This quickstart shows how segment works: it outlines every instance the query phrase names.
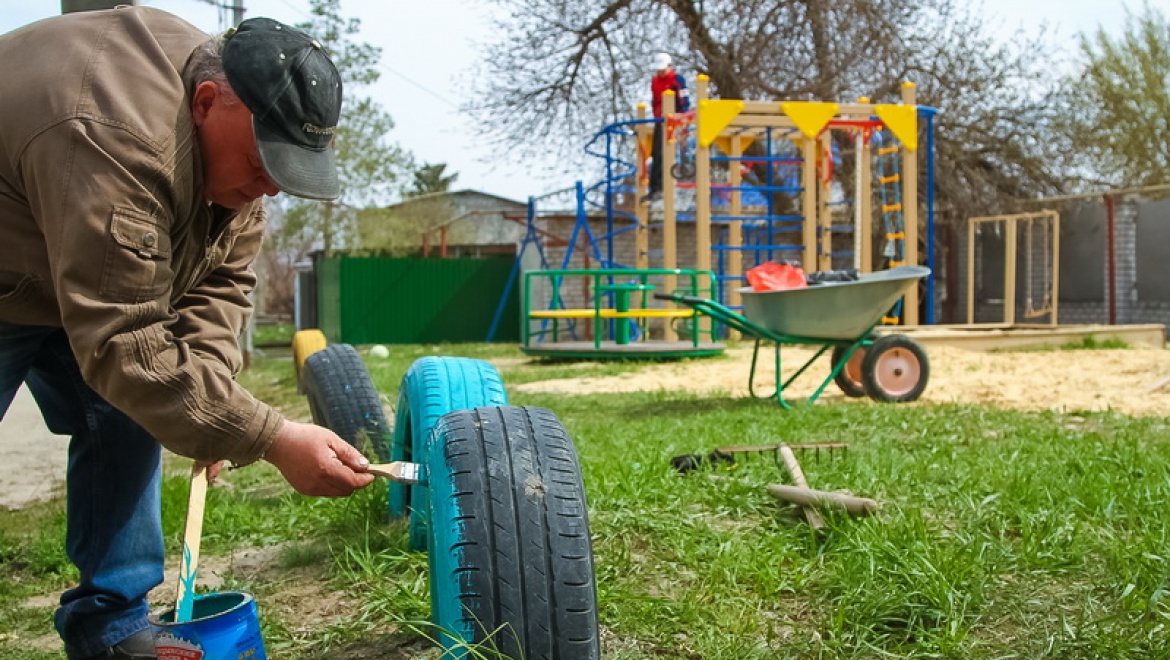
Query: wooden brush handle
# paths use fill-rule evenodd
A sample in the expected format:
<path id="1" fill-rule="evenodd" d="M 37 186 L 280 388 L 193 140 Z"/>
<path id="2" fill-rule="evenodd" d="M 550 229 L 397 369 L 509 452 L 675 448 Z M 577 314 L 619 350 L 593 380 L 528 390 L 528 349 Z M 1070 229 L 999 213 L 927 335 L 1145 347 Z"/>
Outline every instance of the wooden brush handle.
<path id="1" fill-rule="evenodd" d="M 372 464 L 368 466 L 367 472 L 376 476 L 380 476 L 401 483 L 413 485 L 422 483 L 421 469 L 418 464 L 402 461 L 394 461 L 394 462 L 382 464 Z"/>
<path id="2" fill-rule="evenodd" d="M 175 623 L 191 620 L 195 593 L 194 589 L 198 563 L 206 494 L 208 482 L 206 467 L 195 466 L 191 478 L 183 545 L 176 596 Z"/>

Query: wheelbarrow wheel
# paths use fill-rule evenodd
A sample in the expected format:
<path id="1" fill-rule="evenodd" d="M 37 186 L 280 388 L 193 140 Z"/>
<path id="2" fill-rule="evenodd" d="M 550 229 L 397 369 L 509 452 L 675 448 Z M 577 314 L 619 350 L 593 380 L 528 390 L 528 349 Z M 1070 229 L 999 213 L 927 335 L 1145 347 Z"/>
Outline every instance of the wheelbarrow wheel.
<path id="1" fill-rule="evenodd" d="M 909 337 L 894 334 L 878 337 L 868 349 L 862 365 L 861 373 L 866 392 L 875 400 L 885 402 L 907 402 L 917 400 L 923 392 L 929 380 L 929 361 L 923 349 Z"/>
<path id="2" fill-rule="evenodd" d="M 437 442 L 428 460 L 431 524 L 429 555 L 432 615 L 446 657 L 464 657 L 468 645 L 478 645 L 484 657 L 592 660 L 600 657 L 597 597 L 586 503 L 577 455 L 571 439 L 553 412 L 539 408 L 504 406 L 454 412 L 442 417 L 436 429 Z"/>
<path id="3" fill-rule="evenodd" d="M 380 398 L 356 349 L 350 344 L 332 344 L 313 353 L 306 358 L 302 372 L 305 392 L 314 422 L 331 430 L 347 442 L 381 462 L 388 461 L 390 428 Z"/>
<path id="4" fill-rule="evenodd" d="M 856 398 L 866 396 L 865 385 L 862 378 L 862 366 L 867 350 L 863 347 L 859 347 L 853 354 L 848 362 L 834 377 L 834 381 L 847 397 Z M 839 346 L 834 348 L 831 359 L 831 364 L 835 366 L 840 362 L 848 347 Z"/>
<path id="5" fill-rule="evenodd" d="M 408 461 L 423 464 L 427 461 L 428 443 L 438 420 L 447 413 L 480 406 L 507 405 L 507 395 L 499 372 L 486 361 L 464 358 L 430 356 L 416 360 L 404 375 L 400 388 L 390 455 L 390 461 Z M 393 518 L 410 515 L 410 547 L 415 550 L 426 550 L 427 490 L 425 486 L 410 486 L 391 481 L 388 494 L 389 515 Z"/>

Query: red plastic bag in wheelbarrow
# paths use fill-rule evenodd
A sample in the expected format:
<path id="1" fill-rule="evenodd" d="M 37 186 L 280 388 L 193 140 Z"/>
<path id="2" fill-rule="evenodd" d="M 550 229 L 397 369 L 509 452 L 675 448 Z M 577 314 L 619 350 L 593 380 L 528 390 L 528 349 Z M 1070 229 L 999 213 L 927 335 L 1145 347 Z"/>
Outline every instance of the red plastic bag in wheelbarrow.
<path id="1" fill-rule="evenodd" d="M 783 262 L 778 263 L 769 261 L 748 270 L 746 276 L 754 291 L 771 291 L 804 288 L 807 284 L 803 269 L 799 266 Z"/>

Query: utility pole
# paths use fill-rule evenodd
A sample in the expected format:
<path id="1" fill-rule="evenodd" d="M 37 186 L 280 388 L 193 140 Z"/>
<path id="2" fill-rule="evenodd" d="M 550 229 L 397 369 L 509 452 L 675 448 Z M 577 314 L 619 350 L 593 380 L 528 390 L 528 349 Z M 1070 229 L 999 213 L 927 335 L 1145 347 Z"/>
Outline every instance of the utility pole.
<path id="1" fill-rule="evenodd" d="M 111 9 L 121 5 L 137 5 L 139 0 L 61 0 L 61 13 L 64 14 L 85 11 Z M 243 0 L 235 0 L 241 2 Z"/>
<path id="2" fill-rule="evenodd" d="M 244 20 L 245 10 L 243 4 L 243 0 L 199 0 L 204 3 L 216 7 L 218 13 L 219 27 L 220 31 L 225 31 L 230 28 L 236 27 Z"/>

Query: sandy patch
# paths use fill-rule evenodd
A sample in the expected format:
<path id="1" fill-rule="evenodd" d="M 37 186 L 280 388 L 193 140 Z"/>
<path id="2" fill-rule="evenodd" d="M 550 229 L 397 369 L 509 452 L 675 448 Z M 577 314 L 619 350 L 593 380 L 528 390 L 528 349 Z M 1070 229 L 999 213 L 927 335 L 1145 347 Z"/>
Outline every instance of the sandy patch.
<path id="1" fill-rule="evenodd" d="M 1150 392 L 1151 387 L 1170 376 L 1170 351 L 1148 348 L 992 353 L 941 346 L 927 346 L 931 377 L 922 400 L 939 403 L 971 403 L 1023 410 L 1113 410 L 1130 415 L 1149 416 L 1170 416 L 1170 384 Z M 752 350 L 750 346 L 729 349 L 725 358 L 654 364 L 632 374 L 610 377 L 594 377 L 538 381 L 515 386 L 518 391 L 581 394 L 644 391 L 684 391 L 747 396 Z M 829 372 L 828 357 L 823 357 L 785 391 L 785 398 L 798 399 L 809 396 Z M 771 349 L 762 350 L 756 376 L 756 394 L 773 392 L 775 379 Z M 799 347 L 785 348 L 782 354 L 782 372 L 787 378 L 813 355 L 813 351 Z M 844 399 L 839 389 L 831 384 L 821 398 Z"/>

